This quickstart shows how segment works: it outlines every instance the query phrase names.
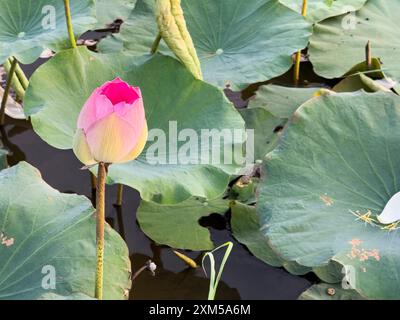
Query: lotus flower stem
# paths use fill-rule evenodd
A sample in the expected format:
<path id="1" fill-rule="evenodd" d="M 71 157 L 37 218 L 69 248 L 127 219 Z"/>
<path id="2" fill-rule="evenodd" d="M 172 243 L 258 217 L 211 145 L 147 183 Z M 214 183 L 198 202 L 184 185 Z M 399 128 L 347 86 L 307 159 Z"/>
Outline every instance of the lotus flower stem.
<path id="1" fill-rule="evenodd" d="M 25 91 L 29 85 L 29 81 L 26 76 L 24 72 L 18 63 L 17 63 L 15 71 L 15 73 L 19 81 L 22 86 L 22 87 Z M 10 58 L 8 58 L 11 64 L 12 60 L 11 58 Z"/>
<path id="2" fill-rule="evenodd" d="M 13 60 L 11 64 L 10 70 L 7 77 L 6 86 L 4 92 L 4 94 L 2 98 L 0 110 L 0 125 L 3 126 L 5 121 L 5 110 L 11 86 L 11 84 L 14 74 L 17 62 L 17 58 L 13 58 Z"/>
<path id="3" fill-rule="evenodd" d="M 308 0 L 303 0 L 302 12 L 301 13 L 303 17 L 304 15 L 304 18 L 307 14 L 307 7 L 308 3 L 307 5 Z"/>
<path id="4" fill-rule="evenodd" d="M 123 186 L 122 184 L 118 184 L 117 189 L 117 194 L 116 205 L 120 207 L 121 205 L 122 207 L 123 195 Z"/>
<path id="5" fill-rule="evenodd" d="M 372 60 L 371 47 L 371 43 L 369 39 L 366 46 L 366 60 L 367 70 L 371 70 L 372 66 Z"/>
<path id="6" fill-rule="evenodd" d="M 297 86 L 299 82 L 300 76 L 300 72 L 301 54 L 301 50 L 299 50 L 296 54 L 295 62 L 294 79 L 294 84 Z M 305 17 L 307 14 L 307 0 L 303 0 L 303 2 L 301 14 Z"/>
<path id="7" fill-rule="evenodd" d="M 161 32 L 160 34 L 159 32 L 155 40 L 154 41 L 154 42 L 151 49 L 151 54 L 155 54 L 158 50 L 159 45 L 162 38 L 161 36 Z"/>
<path id="8" fill-rule="evenodd" d="M 12 76 L 11 82 L 11 86 L 14 90 L 16 94 L 20 100 L 23 100 L 25 93 L 25 89 L 22 85 L 18 78 L 17 73 L 19 66 L 17 62 L 16 66 L 13 77 Z M 10 60 L 10 58 L 5 61 L 3 66 L 7 74 L 10 74 L 10 71 L 12 63 L 12 57 Z"/>
<path id="9" fill-rule="evenodd" d="M 64 0 L 65 13 L 67 25 L 68 33 L 72 48 L 76 48 L 77 47 L 76 42 L 76 40 L 73 32 L 71 15 L 70 8 L 69 0 Z"/>
<path id="10" fill-rule="evenodd" d="M 104 252 L 105 214 L 105 185 L 108 165 L 102 162 L 100 162 L 98 166 L 97 188 L 96 197 L 96 259 L 97 257 L 96 266 L 95 291 L 95 298 L 101 300 L 103 299 L 103 284 L 104 262 Z"/>

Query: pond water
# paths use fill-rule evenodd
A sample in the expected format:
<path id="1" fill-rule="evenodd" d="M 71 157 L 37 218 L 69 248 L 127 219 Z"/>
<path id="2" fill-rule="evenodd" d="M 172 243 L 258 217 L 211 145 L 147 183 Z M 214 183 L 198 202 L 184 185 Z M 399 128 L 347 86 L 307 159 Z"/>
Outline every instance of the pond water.
<path id="1" fill-rule="evenodd" d="M 121 235 L 128 244 L 132 265 L 133 272 L 139 269 L 150 259 L 157 263 L 157 268 L 155 277 L 145 271 L 134 281 L 130 299 L 207 299 L 209 281 L 204 274 L 201 268 L 195 269 L 188 268 L 181 260 L 176 257 L 170 248 L 163 246 L 158 246 L 141 231 L 136 221 L 136 210 L 140 202 L 139 192 L 127 187 L 124 188 L 124 202 L 121 208 L 113 206 L 116 196 L 116 186 L 107 186 L 107 220 Z M 234 247 L 224 271 L 217 295 L 217 299 L 295 299 L 317 280 L 312 274 L 305 277 L 294 276 L 282 269 L 270 267 L 256 258 L 243 246 L 232 237 L 229 224 L 229 216 L 214 215 L 200 222 L 210 229 L 213 241 L 217 245 L 230 241 L 234 242 Z M 58 150 L 50 146 L 40 139 L 32 129 L 29 123 L 24 121 L 16 121 L 8 118 L 2 133 L 3 144 L 10 151 L 9 164 L 13 165 L 23 160 L 28 162 L 40 170 L 45 181 L 53 187 L 65 193 L 76 193 L 92 198 L 89 173 L 80 169 L 82 165 L 76 158 L 71 150 Z M 22 67 L 28 76 L 45 60 L 39 60 L 35 64 Z M 184 252 L 189 256 L 199 261 L 201 252 Z"/>

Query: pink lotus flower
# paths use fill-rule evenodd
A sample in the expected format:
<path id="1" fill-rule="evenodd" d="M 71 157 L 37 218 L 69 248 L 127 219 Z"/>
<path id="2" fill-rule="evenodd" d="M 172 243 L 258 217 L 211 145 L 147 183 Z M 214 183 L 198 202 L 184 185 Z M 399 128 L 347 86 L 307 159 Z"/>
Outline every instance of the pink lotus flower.
<path id="1" fill-rule="evenodd" d="M 148 132 L 141 92 L 139 87 L 133 87 L 117 77 L 115 80 L 106 83 L 100 87 L 95 89 L 83 107 L 79 116 L 77 126 L 77 130 L 74 137 L 74 143 L 73 150 L 79 160 L 86 165 L 92 165 L 100 162 L 107 163 L 121 163 L 133 160 L 139 156 L 146 144 Z"/>

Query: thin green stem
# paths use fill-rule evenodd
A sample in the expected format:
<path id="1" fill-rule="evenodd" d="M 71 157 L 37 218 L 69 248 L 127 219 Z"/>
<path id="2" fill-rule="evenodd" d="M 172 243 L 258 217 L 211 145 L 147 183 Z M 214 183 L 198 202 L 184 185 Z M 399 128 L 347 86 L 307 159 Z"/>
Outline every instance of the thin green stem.
<path id="1" fill-rule="evenodd" d="M 76 40 L 73 32 L 71 14 L 70 9 L 70 5 L 69 0 L 64 0 L 65 13 L 67 25 L 68 33 L 72 48 L 76 48 L 77 47 L 76 42 Z"/>
<path id="2" fill-rule="evenodd" d="M 15 71 L 15 73 L 18 79 L 24 90 L 26 90 L 29 84 L 29 81 L 26 76 L 24 72 L 18 63 L 17 63 Z M 11 64 L 11 58 L 7 59 L 9 60 Z"/>
<path id="3" fill-rule="evenodd" d="M 294 84 L 297 86 L 299 82 L 300 76 L 300 72 L 301 54 L 301 50 L 299 50 L 296 54 L 295 60 L 294 77 Z"/>
<path id="4" fill-rule="evenodd" d="M 25 93 L 25 90 L 18 78 L 17 74 L 19 66 L 17 62 L 14 74 L 11 80 L 11 86 L 14 90 L 16 94 L 18 99 L 22 101 L 24 97 Z M 9 58 L 4 62 L 3 66 L 7 74 L 10 74 L 11 67 L 13 59 Z"/>
<path id="5" fill-rule="evenodd" d="M 101 300 L 103 299 L 103 290 L 104 258 L 104 252 L 105 214 L 105 185 L 107 173 L 107 164 L 101 162 L 98 166 L 97 186 L 96 199 L 96 267 L 95 290 L 95 298 Z"/>
<path id="6" fill-rule="evenodd" d="M 122 184 L 118 184 L 117 189 L 117 194 L 116 205 L 118 206 L 122 206 L 123 196 L 123 186 Z"/>
<path id="7" fill-rule="evenodd" d="M 161 32 L 160 34 L 159 32 L 156 38 L 153 43 L 151 50 L 151 54 L 155 54 L 158 50 L 159 45 L 162 38 L 161 36 Z"/>
<path id="8" fill-rule="evenodd" d="M 16 69 L 17 59 L 15 58 L 14 57 L 7 77 L 6 86 L 4 92 L 4 94 L 2 98 L 0 110 L 0 125 L 3 126 L 5 121 L 5 110 L 10 90 L 11 86 L 11 83 L 14 75 L 15 67 Z"/>

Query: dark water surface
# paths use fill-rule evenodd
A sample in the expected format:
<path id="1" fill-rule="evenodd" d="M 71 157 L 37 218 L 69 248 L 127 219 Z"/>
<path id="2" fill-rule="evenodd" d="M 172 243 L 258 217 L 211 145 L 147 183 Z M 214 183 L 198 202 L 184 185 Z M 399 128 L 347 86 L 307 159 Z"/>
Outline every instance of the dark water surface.
<path id="1" fill-rule="evenodd" d="M 154 278 L 150 273 L 144 272 L 134 281 L 130 299 L 207 299 L 209 281 L 205 276 L 201 268 L 195 270 L 189 268 L 173 254 L 170 248 L 156 245 L 141 231 L 136 221 L 136 210 L 140 202 L 139 192 L 127 187 L 124 188 L 124 200 L 122 208 L 117 208 L 113 206 L 116 196 L 116 186 L 107 186 L 107 220 L 121 235 L 126 241 L 129 248 L 133 272 L 139 269 L 151 258 L 158 266 Z M 315 281 L 314 277 L 300 277 L 294 276 L 281 269 L 271 267 L 252 256 L 246 248 L 233 239 L 229 230 L 229 223 L 227 217 L 220 217 L 213 219 L 208 219 L 209 228 L 211 232 L 213 241 L 217 245 L 230 241 L 234 242 L 234 248 L 225 268 L 217 295 L 217 299 L 295 299 Z M 7 119 L 7 124 L 2 132 L 3 142 L 6 148 L 10 150 L 9 163 L 13 165 L 23 160 L 28 162 L 40 170 L 45 181 L 53 187 L 65 193 L 75 193 L 92 197 L 89 172 L 80 170 L 81 164 L 75 157 L 72 151 L 58 150 L 50 146 L 34 133 L 28 122 Z M 28 76 L 45 60 L 41 60 L 30 66 L 23 66 Z M 200 252 L 184 252 L 192 258 L 200 258 Z"/>

